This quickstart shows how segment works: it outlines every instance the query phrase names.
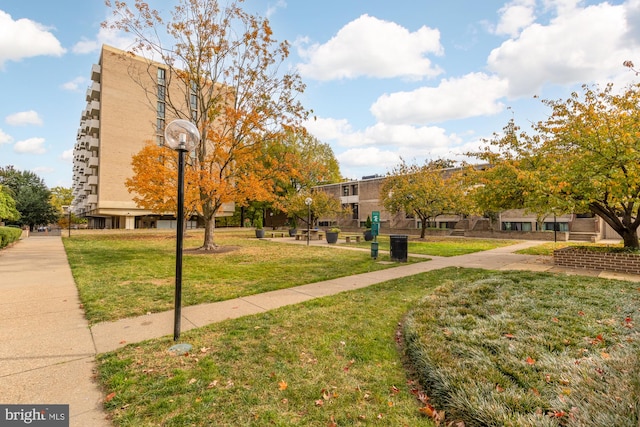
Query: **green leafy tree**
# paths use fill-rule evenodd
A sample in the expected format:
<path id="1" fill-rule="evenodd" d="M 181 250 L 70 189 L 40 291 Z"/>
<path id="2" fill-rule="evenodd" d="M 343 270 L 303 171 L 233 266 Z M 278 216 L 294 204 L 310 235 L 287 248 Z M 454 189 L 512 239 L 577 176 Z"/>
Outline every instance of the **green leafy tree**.
<path id="1" fill-rule="evenodd" d="M 349 210 L 342 207 L 340 200 L 323 191 L 318 191 L 312 192 L 305 190 L 294 194 L 287 200 L 284 207 L 291 218 L 302 221 L 312 227 L 316 220 L 321 217 L 337 217 L 349 214 Z M 307 198 L 311 198 L 312 202 L 309 206 L 305 203 Z M 309 211 L 310 213 L 310 221 L 309 218 Z"/>
<path id="2" fill-rule="evenodd" d="M 16 203 L 11 195 L 9 189 L 1 185 L 0 186 L 0 221 L 5 220 L 16 221 L 20 218 L 20 214 L 16 208 Z"/>
<path id="3" fill-rule="evenodd" d="M 469 168 L 469 188 L 467 193 L 476 210 L 491 218 L 501 211 L 513 209 L 523 209 L 527 213 L 535 214 L 539 223 L 543 222 L 545 217 L 551 213 L 550 202 L 554 196 L 546 190 L 546 184 L 549 171 L 545 165 L 548 161 L 545 154 L 539 150 L 539 139 L 532 138 L 521 130 L 511 119 L 501 134 L 494 134 L 493 140 L 489 141 L 489 145 L 483 152 L 470 154 L 482 159 L 488 163 L 487 167 L 477 168 Z M 561 200 L 555 200 L 553 210 L 556 214 L 570 211 L 574 207 L 566 199 L 562 205 Z"/>
<path id="4" fill-rule="evenodd" d="M 272 159 L 279 159 L 278 163 L 270 165 L 270 168 L 281 168 L 275 187 L 277 198 L 268 204 L 272 209 L 284 211 L 291 219 L 295 219 L 295 213 L 289 214 L 287 210 L 292 198 L 296 198 L 299 193 L 307 194 L 315 186 L 342 181 L 338 162 L 329 144 L 323 143 L 302 129 L 288 131 L 285 139 L 273 142 L 269 148 L 270 152 L 267 158 Z"/>
<path id="5" fill-rule="evenodd" d="M 640 131 L 640 84 L 629 85 L 622 93 L 614 93 L 613 85 L 609 84 L 603 88 L 583 86 L 582 95 L 575 91 L 567 100 L 543 101 L 552 111 L 548 118 L 533 125 L 534 136 L 522 132 L 510 140 L 498 139 L 493 141 L 493 153 L 486 152 L 480 156 L 513 175 L 525 206 L 541 208 L 545 206 L 546 211 L 559 210 L 565 212 L 590 212 L 600 217 L 622 237 L 625 248 L 639 249 L 638 230 L 640 223 Z M 505 192 L 504 187 L 509 185 L 508 177 L 501 173 L 501 182 L 493 181 L 494 189 Z"/>
<path id="6" fill-rule="evenodd" d="M 463 203 L 465 190 L 464 181 L 458 172 L 447 171 L 441 167 L 450 163 L 443 161 L 435 161 L 421 166 L 407 164 L 404 160 L 391 171 L 381 187 L 380 196 L 383 202 L 383 206 L 390 212 L 395 213 L 402 212 L 413 214 L 421 220 L 421 238 L 425 238 L 427 225 L 438 216 L 444 214 L 461 213 L 466 209 Z"/>
<path id="7" fill-rule="evenodd" d="M 58 211 L 62 213 L 64 211 L 63 206 L 70 206 L 73 201 L 73 192 L 72 188 L 68 188 L 60 186 L 57 186 L 50 189 L 51 193 L 51 203 Z"/>
<path id="8" fill-rule="evenodd" d="M 27 225 L 32 229 L 38 225 L 49 224 L 56 221 L 59 214 L 54 206 L 50 202 L 51 193 L 45 184 L 43 180 L 34 173 L 29 171 L 18 171 L 12 166 L 0 168 L 0 184 L 7 188 L 11 196 L 16 202 L 15 208 L 20 214 L 20 218 L 11 222 L 20 225 Z"/>

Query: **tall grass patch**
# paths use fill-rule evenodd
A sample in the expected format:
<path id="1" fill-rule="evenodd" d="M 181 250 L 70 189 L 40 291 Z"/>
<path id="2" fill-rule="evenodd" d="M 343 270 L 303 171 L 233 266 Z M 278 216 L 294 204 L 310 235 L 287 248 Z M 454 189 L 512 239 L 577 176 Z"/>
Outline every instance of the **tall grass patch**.
<path id="1" fill-rule="evenodd" d="M 636 323 L 639 319 L 639 290 L 632 283 L 571 276 L 550 275 L 539 273 L 490 273 L 483 277 L 472 277 L 461 280 L 447 279 L 411 310 L 403 324 L 403 333 L 406 355 L 435 407 L 445 412 L 448 420 L 462 420 L 468 426 L 637 426 L 640 420 L 639 343 Z"/>

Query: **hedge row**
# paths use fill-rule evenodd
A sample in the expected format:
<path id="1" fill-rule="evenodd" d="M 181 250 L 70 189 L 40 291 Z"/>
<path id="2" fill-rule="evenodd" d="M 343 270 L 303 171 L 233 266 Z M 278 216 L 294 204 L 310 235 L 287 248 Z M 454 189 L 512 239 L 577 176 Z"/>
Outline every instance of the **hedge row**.
<path id="1" fill-rule="evenodd" d="M 17 241 L 21 237 L 22 231 L 20 228 L 10 227 L 0 227 L 0 248 L 4 248 L 11 243 Z"/>

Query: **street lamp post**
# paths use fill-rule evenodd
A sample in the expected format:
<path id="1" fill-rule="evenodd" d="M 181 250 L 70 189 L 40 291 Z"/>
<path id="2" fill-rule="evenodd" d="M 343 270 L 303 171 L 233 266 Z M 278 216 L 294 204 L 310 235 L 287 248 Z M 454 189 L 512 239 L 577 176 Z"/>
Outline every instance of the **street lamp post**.
<path id="1" fill-rule="evenodd" d="M 175 287 L 174 333 L 174 341 L 178 340 L 180 336 L 181 304 L 182 282 L 182 263 L 184 231 L 184 161 L 185 153 L 193 150 L 200 139 L 200 135 L 196 126 L 192 123 L 186 120 L 179 119 L 171 122 L 165 127 L 165 144 L 178 153 L 177 205 L 176 209 L 177 225 L 176 250 Z"/>
<path id="2" fill-rule="evenodd" d="M 307 205 L 308 209 L 308 220 L 307 225 L 308 223 L 307 232 L 307 246 L 309 246 L 310 238 L 310 229 L 311 217 L 310 208 L 312 201 L 313 200 L 309 197 L 308 196 L 305 200 L 305 204 Z"/>

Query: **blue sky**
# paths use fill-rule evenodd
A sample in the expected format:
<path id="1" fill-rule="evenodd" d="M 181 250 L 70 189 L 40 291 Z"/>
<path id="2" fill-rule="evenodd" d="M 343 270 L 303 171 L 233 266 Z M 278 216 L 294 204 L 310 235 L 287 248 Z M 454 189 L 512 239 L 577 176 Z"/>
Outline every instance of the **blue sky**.
<path id="1" fill-rule="evenodd" d="M 319 3 L 302 0 L 247 0 L 244 7 L 269 18 L 277 40 L 288 40 L 292 47 L 287 66 L 298 68 L 307 86 L 302 102 L 315 116 L 306 126 L 318 139 L 331 145 L 346 178 L 386 173 L 402 159 L 415 164 L 430 158 L 464 159 L 464 153 L 478 148 L 513 117 L 520 126 L 542 119 L 548 111 L 535 96 L 545 99 L 565 98 L 583 84 L 613 82 L 617 88 L 638 80 L 636 75 L 621 65 L 626 59 L 640 63 L 638 44 L 640 40 L 640 0 L 583 1 L 573 0 L 396 0 L 325 0 Z M 50 186 L 72 186 L 72 152 L 88 85 L 91 65 L 98 62 L 100 46 L 104 43 L 127 50 L 133 42 L 125 35 L 102 30 L 99 24 L 111 15 L 102 0 L 1 0 L 0 5 L 0 166 L 14 165 L 18 169 L 35 171 Z M 171 0 L 150 0 L 151 5 L 167 12 L 176 2 Z"/>

